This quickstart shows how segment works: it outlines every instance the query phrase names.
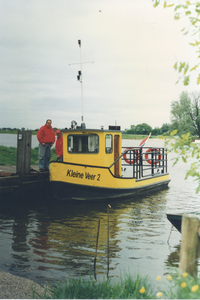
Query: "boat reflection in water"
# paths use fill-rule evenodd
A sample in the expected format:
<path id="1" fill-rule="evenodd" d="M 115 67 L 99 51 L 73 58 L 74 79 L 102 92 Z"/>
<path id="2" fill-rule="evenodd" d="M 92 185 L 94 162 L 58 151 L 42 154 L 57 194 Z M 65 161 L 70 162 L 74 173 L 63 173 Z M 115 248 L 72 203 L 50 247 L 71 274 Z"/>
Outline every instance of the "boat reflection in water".
<path id="1" fill-rule="evenodd" d="M 77 278 L 82 274 L 86 279 L 89 274 L 93 274 L 94 258 L 99 217 L 100 219 L 100 228 L 96 267 L 97 279 L 106 276 L 107 264 L 107 207 L 109 202 L 111 206 L 109 217 L 110 222 L 109 243 L 109 276 L 118 277 L 124 271 L 128 271 L 132 274 L 138 273 L 153 276 L 166 272 L 167 268 L 165 261 L 169 251 L 167 241 L 170 227 L 165 217 L 167 188 L 159 192 L 145 195 L 141 197 L 136 196 L 132 199 L 121 201 L 104 201 L 96 202 L 86 201 L 82 202 L 66 201 L 56 201 L 49 197 L 45 200 L 45 195 L 37 198 L 33 195 L 29 195 L 20 201 L 12 201 L 12 205 L 1 201 L 1 236 L 2 244 L 0 248 L 2 258 L 0 268 L 11 273 L 29 278 L 42 283 L 52 279 L 61 280 L 68 276 Z"/>

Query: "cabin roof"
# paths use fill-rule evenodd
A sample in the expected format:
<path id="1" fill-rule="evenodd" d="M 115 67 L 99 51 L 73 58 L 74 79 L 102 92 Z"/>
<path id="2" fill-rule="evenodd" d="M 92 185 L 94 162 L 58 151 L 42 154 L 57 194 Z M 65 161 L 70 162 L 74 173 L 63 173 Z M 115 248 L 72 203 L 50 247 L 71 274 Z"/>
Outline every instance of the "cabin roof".
<path id="1" fill-rule="evenodd" d="M 117 130 L 103 129 L 90 129 L 84 128 L 86 129 L 80 128 L 75 128 L 77 129 L 68 128 L 70 129 L 64 128 L 66 129 L 62 129 L 61 132 L 69 132 L 67 133 L 71 132 L 69 133 L 77 132 L 75 133 L 81 132 L 79 133 L 90 132 L 103 132 L 114 133 L 118 132 L 119 133 L 123 132 L 121 130 Z"/>

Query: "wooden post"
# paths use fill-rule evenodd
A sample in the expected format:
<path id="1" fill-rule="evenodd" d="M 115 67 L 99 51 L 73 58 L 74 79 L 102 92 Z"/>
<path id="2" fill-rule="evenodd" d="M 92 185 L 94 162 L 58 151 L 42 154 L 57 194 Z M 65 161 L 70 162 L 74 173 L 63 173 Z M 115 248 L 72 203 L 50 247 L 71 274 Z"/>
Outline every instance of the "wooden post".
<path id="1" fill-rule="evenodd" d="M 184 214 L 182 218 L 181 230 L 182 236 L 180 252 L 179 273 L 180 274 L 184 274 L 182 273 L 187 272 L 193 276 L 197 276 L 197 259 L 198 255 L 199 233 L 200 221 L 197 217 L 193 217 L 195 216 L 190 214 Z"/>
<path id="2" fill-rule="evenodd" d="M 94 277 L 96 281 L 96 263 L 97 251 L 98 245 L 99 235 L 100 223 L 100 219 L 99 217 L 98 226 L 97 234 L 96 245 L 95 253 L 94 266 Z"/>
<path id="3" fill-rule="evenodd" d="M 31 131 L 27 131 L 23 130 L 22 131 L 18 130 L 17 139 L 17 166 L 16 170 L 18 174 L 19 173 L 23 175 L 30 173 L 31 157 L 31 139 L 32 135 Z"/>
<path id="4" fill-rule="evenodd" d="M 109 208 L 111 208 L 110 204 L 108 204 L 107 209 L 107 278 L 108 280 L 109 270 Z"/>

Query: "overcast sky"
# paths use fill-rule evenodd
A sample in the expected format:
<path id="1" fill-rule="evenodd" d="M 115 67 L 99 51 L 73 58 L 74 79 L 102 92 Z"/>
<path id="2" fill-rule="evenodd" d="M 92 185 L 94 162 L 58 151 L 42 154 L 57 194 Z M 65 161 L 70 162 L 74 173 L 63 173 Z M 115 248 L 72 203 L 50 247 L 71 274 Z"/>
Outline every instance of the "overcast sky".
<path id="1" fill-rule="evenodd" d="M 81 83 L 77 81 L 77 74 L 80 69 L 80 51 L 82 57 L 82 61 L 88 64 L 82 64 L 83 78 L 83 116 L 87 128 L 99 128 L 103 125 L 106 129 L 109 125 L 119 125 L 124 129 L 144 122 L 153 127 L 161 127 L 163 123 L 170 123 L 170 106 L 172 101 L 178 100 L 182 91 L 192 92 L 198 89 L 195 83 L 185 87 L 182 83 L 176 84 L 178 73 L 174 71 L 173 66 L 176 61 L 190 61 L 194 56 L 194 50 L 189 44 L 192 39 L 188 36 L 183 36 L 181 29 L 186 25 L 181 21 L 174 21 L 173 9 L 164 9 L 161 5 L 155 9 L 151 0 L 4 0 L 0 0 L 0 127 L 12 127 L 33 129 L 38 128 L 45 124 L 46 119 L 51 118 L 53 126 L 60 128 L 69 127 L 73 119 L 80 125 L 82 112 Z M 82 42 L 81 51 L 78 45 L 79 38 Z"/>

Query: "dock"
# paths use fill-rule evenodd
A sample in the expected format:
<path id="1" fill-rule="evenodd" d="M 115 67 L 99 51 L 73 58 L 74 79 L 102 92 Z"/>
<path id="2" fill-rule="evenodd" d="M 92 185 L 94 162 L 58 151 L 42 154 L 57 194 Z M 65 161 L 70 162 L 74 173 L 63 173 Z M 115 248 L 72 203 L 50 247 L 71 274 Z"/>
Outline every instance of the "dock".
<path id="1" fill-rule="evenodd" d="M 0 194 L 10 193 L 31 190 L 44 188 L 49 182 L 49 173 L 48 171 L 40 173 L 39 170 L 38 166 L 31 166 L 30 168 L 30 172 L 27 174 L 21 175 L 23 174 L 18 174 L 16 171 L 16 166 L 7 166 L 1 165 L 0 168 Z"/>
<path id="2" fill-rule="evenodd" d="M 40 172 L 38 166 L 31 166 L 31 135 L 32 135 L 31 131 L 19 130 L 17 136 L 17 157 L 16 166 L 0 165 L 0 194 L 19 192 L 38 190 L 47 186 L 49 182 L 49 171 Z"/>

